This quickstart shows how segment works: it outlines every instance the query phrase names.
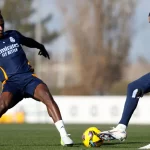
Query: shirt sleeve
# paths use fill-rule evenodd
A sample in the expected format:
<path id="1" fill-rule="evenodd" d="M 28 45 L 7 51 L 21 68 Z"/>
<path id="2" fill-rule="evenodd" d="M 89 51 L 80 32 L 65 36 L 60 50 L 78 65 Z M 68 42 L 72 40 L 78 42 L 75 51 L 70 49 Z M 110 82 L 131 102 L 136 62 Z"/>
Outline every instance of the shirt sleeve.
<path id="1" fill-rule="evenodd" d="M 21 44 L 30 48 L 35 48 L 40 49 L 44 46 L 43 45 L 31 38 L 25 36 L 20 33 L 21 32 L 16 31 L 19 39 L 20 43 Z"/>

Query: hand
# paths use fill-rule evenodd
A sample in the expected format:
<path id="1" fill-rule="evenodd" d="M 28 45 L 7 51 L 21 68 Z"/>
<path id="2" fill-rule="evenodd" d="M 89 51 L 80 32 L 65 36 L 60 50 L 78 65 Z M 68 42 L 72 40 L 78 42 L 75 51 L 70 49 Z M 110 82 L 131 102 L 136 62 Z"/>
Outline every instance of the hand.
<path id="1" fill-rule="evenodd" d="M 46 58 L 50 59 L 50 57 L 47 51 L 44 46 L 40 49 L 40 50 L 38 54 L 38 55 L 42 55 Z"/>

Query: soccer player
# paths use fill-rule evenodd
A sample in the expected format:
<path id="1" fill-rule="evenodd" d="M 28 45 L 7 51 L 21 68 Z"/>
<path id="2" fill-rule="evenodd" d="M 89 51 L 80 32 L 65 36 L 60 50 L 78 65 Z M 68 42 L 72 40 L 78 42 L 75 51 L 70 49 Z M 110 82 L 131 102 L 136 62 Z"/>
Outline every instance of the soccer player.
<path id="1" fill-rule="evenodd" d="M 127 135 L 126 130 L 128 126 L 130 119 L 132 116 L 132 115 L 138 104 L 139 99 L 145 95 L 146 93 L 150 92 L 150 73 L 148 73 L 146 74 L 140 78 L 132 82 L 128 85 L 127 92 L 126 102 L 125 103 L 124 108 L 121 119 L 116 127 L 111 130 L 105 131 L 100 133 L 102 134 L 99 135 L 102 139 L 107 140 L 112 140 L 116 139 L 122 141 L 124 141 L 125 140 Z M 150 149 L 150 144 L 149 144 L 145 146 L 138 149 Z M 149 12 L 148 18 L 150 24 L 150 14 Z"/>
<path id="2" fill-rule="evenodd" d="M 50 117 L 52 117 L 54 123 L 56 127 L 60 134 L 62 146 L 72 146 L 73 142 L 67 133 L 62 119 L 60 111 L 49 90 L 47 86 L 43 81 L 36 77 L 36 76 L 33 71 L 33 69 L 29 64 L 25 54 L 23 50 L 22 45 L 26 46 L 30 48 L 35 48 L 39 49 L 39 55 L 43 55 L 46 58 L 50 59 L 49 55 L 44 46 L 33 39 L 23 36 L 22 34 L 15 30 L 11 30 L 4 32 L 4 20 L 2 15 L 0 11 L 0 80 L 2 83 L 3 87 L 2 92 L 0 96 L 0 117 L 9 109 L 13 107 L 20 101 L 24 98 L 29 97 L 44 103 L 47 108 L 48 113 Z"/>

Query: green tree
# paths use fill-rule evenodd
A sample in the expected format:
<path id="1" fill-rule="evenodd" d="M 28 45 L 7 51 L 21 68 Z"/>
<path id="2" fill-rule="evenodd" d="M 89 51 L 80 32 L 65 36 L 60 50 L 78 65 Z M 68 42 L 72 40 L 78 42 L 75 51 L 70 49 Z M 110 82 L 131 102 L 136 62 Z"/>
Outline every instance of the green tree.
<path id="1" fill-rule="evenodd" d="M 122 80 L 124 66 L 128 65 L 128 55 L 130 51 L 131 43 L 133 35 L 133 20 L 135 9 L 137 5 L 138 0 L 79 0 L 81 1 L 61 0 L 61 2 L 58 0 L 58 5 L 61 9 L 64 16 L 65 23 L 66 27 L 65 28 L 69 34 L 72 45 L 74 61 L 75 73 L 77 72 L 78 76 L 79 76 L 78 83 L 74 83 L 77 85 L 71 85 L 71 88 L 66 88 L 66 94 L 72 93 L 81 95 L 90 94 L 109 94 L 110 91 L 113 84 Z M 72 89 L 72 92 L 69 90 Z"/>
<path id="2" fill-rule="evenodd" d="M 23 33 L 24 33 L 29 36 L 33 38 L 35 38 L 35 29 L 36 23 L 32 21 L 32 22 L 30 21 L 32 16 L 36 13 L 37 9 L 36 11 L 32 6 L 33 2 L 33 0 L 4 0 L 3 6 L 1 9 L 3 15 L 6 23 L 7 24 L 6 29 L 14 29 L 18 30 Z M 51 32 L 49 32 L 47 27 L 46 26 L 47 23 L 52 20 L 52 16 L 53 15 L 49 14 L 48 15 L 44 17 L 46 18 L 41 18 L 42 39 L 43 44 L 44 43 L 48 43 L 55 39 L 58 35 L 58 33 L 56 32 L 49 33 Z"/>
<path id="3" fill-rule="evenodd" d="M 32 38 L 35 38 L 36 36 L 35 30 L 36 26 L 36 22 L 37 23 L 34 18 L 33 15 L 38 15 L 37 12 L 39 10 L 35 10 L 32 6 L 33 6 L 33 0 L 4 0 L 1 9 L 2 14 L 4 17 L 6 26 L 5 24 L 5 26 L 6 30 L 10 29 L 14 29 L 19 31 L 23 34 Z M 46 26 L 48 22 L 52 20 L 52 16 L 53 15 L 49 14 L 40 20 L 41 24 L 42 37 L 40 42 L 44 43 L 42 44 L 47 44 L 51 42 L 59 36 L 60 35 L 56 32 L 50 32 Z M 27 50 L 27 52 L 28 56 L 34 66 L 34 58 L 32 54 L 31 53 L 35 53 L 34 52 L 30 50 L 30 52 L 29 54 Z M 34 19 L 31 19 L 32 18 Z"/>

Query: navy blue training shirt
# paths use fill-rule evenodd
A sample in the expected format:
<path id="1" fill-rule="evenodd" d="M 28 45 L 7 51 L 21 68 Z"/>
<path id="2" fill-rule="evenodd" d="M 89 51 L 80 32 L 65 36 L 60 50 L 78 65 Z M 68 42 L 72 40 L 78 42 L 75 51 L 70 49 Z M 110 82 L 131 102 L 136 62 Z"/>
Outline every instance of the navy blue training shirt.
<path id="1" fill-rule="evenodd" d="M 5 80 L 7 80 L 12 76 L 16 74 L 20 74 L 30 72 L 30 67 L 27 60 L 26 55 L 21 45 L 24 45 L 32 48 L 33 47 L 41 49 L 40 48 L 41 44 L 29 38 L 25 37 L 22 35 L 17 31 L 13 30 L 9 30 L 9 31 L 4 32 L 4 36 L 1 40 L 0 38 L 0 81 L 2 82 Z"/>

